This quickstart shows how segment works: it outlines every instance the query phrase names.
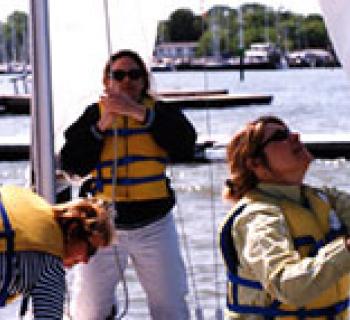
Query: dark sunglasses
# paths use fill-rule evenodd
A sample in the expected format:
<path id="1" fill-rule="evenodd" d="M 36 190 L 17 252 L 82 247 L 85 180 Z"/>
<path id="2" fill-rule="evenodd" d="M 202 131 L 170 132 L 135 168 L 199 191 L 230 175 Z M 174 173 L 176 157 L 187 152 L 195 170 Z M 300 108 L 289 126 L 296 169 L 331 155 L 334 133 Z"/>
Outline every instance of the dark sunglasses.
<path id="1" fill-rule="evenodd" d="M 262 143 L 259 149 L 262 150 L 270 143 L 273 142 L 279 142 L 287 140 L 291 134 L 291 131 L 287 128 L 283 129 L 280 129 L 275 131 L 267 140 Z"/>
<path id="2" fill-rule="evenodd" d="M 95 255 L 97 251 L 97 247 L 93 246 L 90 241 L 87 240 L 86 242 L 87 244 L 87 255 L 89 258 Z"/>
<path id="3" fill-rule="evenodd" d="M 128 71 L 122 70 L 118 70 L 118 69 L 116 70 L 112 70 L 110 74 L 111 78 L 114 80 L 119 81 L 123 81 L 123 79 L 127 76 L 132 80 L 139 80 L 142 76 L 143 74 L 141 70 L 139 69 L 131 69 Z"/>

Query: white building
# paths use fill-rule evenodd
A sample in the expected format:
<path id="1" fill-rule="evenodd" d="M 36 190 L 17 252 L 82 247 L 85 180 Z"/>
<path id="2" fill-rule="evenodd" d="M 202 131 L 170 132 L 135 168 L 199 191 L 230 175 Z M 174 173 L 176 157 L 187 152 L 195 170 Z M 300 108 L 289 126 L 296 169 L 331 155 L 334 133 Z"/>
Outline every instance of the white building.
<path id="1" fill-rule="evenodd" d="M 161 60 L 165 58 L 166 59 L 185 59 L 185 60 L 194 58 L 197 50 L 198 44 L 197 42 L 169 42 L 165 43 L 162 43 L 158 45 L 156 45 L 154 52 L 154 57 L 157 59 Z"/>

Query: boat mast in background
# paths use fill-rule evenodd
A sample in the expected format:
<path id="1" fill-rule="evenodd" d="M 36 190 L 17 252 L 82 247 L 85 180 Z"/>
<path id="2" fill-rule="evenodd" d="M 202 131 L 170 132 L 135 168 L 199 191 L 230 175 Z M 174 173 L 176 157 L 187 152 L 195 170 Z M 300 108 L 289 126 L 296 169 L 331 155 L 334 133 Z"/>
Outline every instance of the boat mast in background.
<path id="1" fill-rule="evenodd" d="M 37 192 L 45 198 L 51 203 L 55 202 L 55 177 L 53 131 L 52 98 L 50 48 L 48 14 L 48 0 L 30 0 L 31 49 L 31 61 L 33 73 L 32 106 L 31 105 L 32 115 L 32 169 L 34 174 L 33 181 Z"/>

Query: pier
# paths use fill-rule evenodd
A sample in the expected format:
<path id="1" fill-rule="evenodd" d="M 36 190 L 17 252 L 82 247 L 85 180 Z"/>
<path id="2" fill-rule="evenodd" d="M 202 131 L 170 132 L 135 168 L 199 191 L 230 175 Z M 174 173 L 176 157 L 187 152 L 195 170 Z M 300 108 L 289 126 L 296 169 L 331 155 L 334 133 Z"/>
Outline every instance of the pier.
<path id="1" fill-rule="evenodd" d="M 158 97 L 158 101 L 165 106 L 177 107 L 183 109 L 205 109 L 228 108 L 262 104 L 270 104 L 273 98 L 272 95 L 258 94 L 248 94 L 240 93 L 234 94 L 224 93 L 220 93 L 212 94 L 210 93 L 201 95 L 197 94 L 177 95 L 172 95 L 162 96 Z"/>
<path id="2" fill-rule="evenodd" d="M 30 156 L 30 145 L 29 136 L 28 139 L 24 138 L 23 137 L 14 139 L 15 138 L 9 137 L 0 137 L 0 161 L 28 161 Z"/>
<path id="3" fill-rule="evenodd" d="M 346 133 L 342 134 L 305 134 L 301 135 L 301 139 L 311 153 L 318 159 L 331 159 L 344 158 L 350 160 L 350 133 Z M 219 136 L 215 135 L 210 138 L 205 137 L 201 137 L 197 143 L 195 156 L 193 162 L 203 163 L 210 162 L 221 162 L 225 160 L 225 149 L 230 137 L 226 136 Z M 15 142 L 13 137 L 2 137 L 0 140 L 0 161 L 28 161 L 30 156 L 30 143 L 29 139 L 21 138 L 17 138 Z"/>
<path id="4" fill-rule="evenodd" d="M 301 134 L 301 140 L 314 157 L 320 159 L 333 159 L 342 158 L 350 160 L 350 131 L 349 133 L 327 134 Z M 214 135 L 210 137 L 201 137 L 197 143 L 195 161 L 200 162 L 220 162 L 225 161 L 226 153 L 226 147 L 229 141 L 230 137 L 223 135 Z"/>
<path id="5" fill-rule="evenodd" d="M 155 93 L 156 99 L 163 107 L 175 107 L 183 109 L 197 109 L 220 108 L 236 107 L 243 106 L 261 104 L 270 104 L 273 99 L 273 95 L 263 94 L 242 94 L 244 93 L 231 94 L 226 90 L 212 90 L 200 91 L 170 91 Z M 26 94 L 24 95 L 0 95 L 0 115 L 4 114 L 21 115 L 30 115 L 30 95 Z"/>
<path id="6" fill-rule="evenodd" d="M 30 96 L 29 94 L 26 94 L 22 95 L 1 95 L 0 98 L 0 115 L 4 114 L 21 115 L 29 115 L 30 113 Z"/>

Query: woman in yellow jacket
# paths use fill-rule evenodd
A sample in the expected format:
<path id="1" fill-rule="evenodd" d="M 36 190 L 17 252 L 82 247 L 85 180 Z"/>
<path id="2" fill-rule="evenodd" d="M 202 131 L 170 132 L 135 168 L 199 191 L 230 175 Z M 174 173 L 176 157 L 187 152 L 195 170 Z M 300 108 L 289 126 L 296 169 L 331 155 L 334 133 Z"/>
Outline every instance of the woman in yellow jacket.
<path id="1" fill-rule="evenodd" d="M 193 126 L 180 109 L 163 106 L 154 100 L 150 93 L 150 79 L 144 62 L 137 53 L 129 50 L 121 50 L 112 55 L 106 65 L 103 74 L 104 93 L 99 100 L 86 108 L 82 114 L 65 132 L 65 142 L 60 153 L 61 167 L 66 173 L 82 176 L 90 175 L 92 179 L 83 189 L 97 197 L 112 202 L 116 210 L 115 225 L 118 235 L 118 244 L 102 250 L 88 264 L 76 269 L 76 281 L 72 295 L 72 312 L 74 319 L 89 320 L 105 319 L 111 313 L 115 300 L 115 286 L 121 281 L 130 256 L 140 282 L 146 294 L 151 320 L 186 320 L 190 318 L 186 300 L 187 282 L 184 264 L 181 256 L 175 224 L 172 213 L 175 202 L 175 195 L 166 172 L 166 166 L 169 162 L 190 159 L 194 156 L 196 133 Z"/>
<path id="2" fill-rule="evenodd" d="M 80 262 L 86 263 L 99 247 L 108 245 L 112 238 L 112 229 L 106 209 L 94 199 L 79 200 L 55 206 L 51 205 L 29 189 L 15 186 L 1 186 L 0 191 L 0 303 L 3 307 L 19 294 L 32 298 L 34 319 L 63 319 L 63 306 L 65 287 L 65 276 L 64 267 L 70 267 Z"/>
<path id="3" fill-rule="evenodd" d="M 263 117 L 249 123 L 232 138 L 227 150 L 230 178 L 227 182 L 226 198 L 233 200 L 234 205 L 222 224 L 220 230 L 220 243 L 223 256 L 227 269 L 227 319 L 325 319 L 348 319 L 349 294 L 350 286 L 349 274 L 350 268 L 350 239 L 348 235 L 350 228 L 350 196 L 332 189 L 318 189 L 302 183 L 312 157 L 300 141 L 297 133 L 291 132 L 283 121 L 275 117 Z"/>

